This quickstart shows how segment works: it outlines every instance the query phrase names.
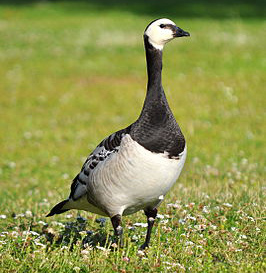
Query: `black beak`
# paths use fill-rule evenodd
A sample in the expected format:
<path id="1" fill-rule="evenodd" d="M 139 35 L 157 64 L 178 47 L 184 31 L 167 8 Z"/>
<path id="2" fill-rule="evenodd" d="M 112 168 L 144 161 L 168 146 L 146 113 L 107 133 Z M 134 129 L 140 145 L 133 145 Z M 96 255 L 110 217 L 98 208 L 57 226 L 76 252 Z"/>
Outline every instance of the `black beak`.
<path id="1" fill-rule="evenodd" d="M 189 32 L 187 32 L 182 29 L 178 27 L 175 27 L 174 37 L 177 37 L 190 36 Z"/>

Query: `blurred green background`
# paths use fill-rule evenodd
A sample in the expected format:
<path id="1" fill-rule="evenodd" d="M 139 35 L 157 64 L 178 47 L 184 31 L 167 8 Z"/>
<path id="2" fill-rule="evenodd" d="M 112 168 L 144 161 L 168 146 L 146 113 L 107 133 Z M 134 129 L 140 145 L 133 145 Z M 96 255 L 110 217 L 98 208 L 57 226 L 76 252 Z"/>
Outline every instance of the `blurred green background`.
<path id="1" fill-rule="evenodd" d="M 237 207 L 241 207 L 241 202 L 262 204 L 258 210 L 247 212 L 254 216 L 263 214 L 262 198 L 265 178 L 265 68 L 266 64 L 265 49 L 266 41 L 265 0 L 223 1 L 193 0 L 172 1 L 114 1 L 101 0 L 97 1 L 0 1 L 0 151 L 0 198 L 1 202 L 0 213 L 8 216 L 8 220 L 0 222 L 3 229 L 16 225 L 11 217 L 12 213 L 20 213 L 30 210 L 41 220 L 52 205 L 68 195 L 71 180 L 80 169 L 82 162 L 95 146 L 107 135 L 132 123 L 139 115 L 144 99 L 146 87 L 146 68 L 142 37 L 146 25 L 156 18 L 167 17 L 192 35 L 188 38 L 177 39 L 166 46 L 164 52 L 163 85 L 171 107 L 186 137 L 188 145 L 188 156 L 186 165 L 178 184 L 168 196 L 167 202 L 174 202 L 178 199 L 200 203 L 202 192 L 207 193 L 213 200 L 230 202 Z M 246 263 L 254 264 L 256 260 L 249 258 Z M 47 199 L 48 205 L 43 207 L 42 199 Z M 134 217 L 144 219 L 141 213 Z M 257 238 L 253 236 L 255 250 Z M 240 254 L 243 260 L 247 253 Z M 162 212 L 167 208 L 162 204 Z M 59 221 L 65 216 L 58 216 Z"/>

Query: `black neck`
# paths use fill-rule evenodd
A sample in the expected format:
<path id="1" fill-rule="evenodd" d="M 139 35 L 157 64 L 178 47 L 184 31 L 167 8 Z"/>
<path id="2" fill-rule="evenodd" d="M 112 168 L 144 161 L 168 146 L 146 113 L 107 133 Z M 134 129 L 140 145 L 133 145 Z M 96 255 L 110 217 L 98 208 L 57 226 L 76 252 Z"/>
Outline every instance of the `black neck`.
<path id="1" fill-rule="evenodd" d="M 148 77 L 147 90 L 146 96 L 143 108 L 142 113 L 147 111 L 154 115 L 151 109 L 159 108 L 166 109 L 162 111 L 170 110 L 168 105 L 162 85 L 162 51 L 153 47 L 150 43 L 147 36 L 144 34 L 144 42 L 146 54 L 147 70 Z"/>
<path id="2" fill-rule="evenodd" d="M 146 54 L 147 70 L 148 78 L 147 93 L 151 92 L 155 92 L 160 90 L 162 86 L 161 82 L 162 64 L 162 51 L 153 47 L 149 42 L 148 37 L 144 35 L 144 42 Z"/>
<path id="3" fill-rule="evenodd" d="M 130 136 L 142 146 L 150 151 L 157 153 L 161 153 L 168 152 L 170 158 L 177 155 L 184 150 L 185 144 L 185 140 L 167 102 L 161 81 L 162 65 L 162 51 L 155 48 L 148 42 L 148 37 L 144 35 L 144 41 L 146 53 L 147 67 L 148 79 L 147 92 L 143 108 L 138 120 L 131 125 L 130 130 Z"/>

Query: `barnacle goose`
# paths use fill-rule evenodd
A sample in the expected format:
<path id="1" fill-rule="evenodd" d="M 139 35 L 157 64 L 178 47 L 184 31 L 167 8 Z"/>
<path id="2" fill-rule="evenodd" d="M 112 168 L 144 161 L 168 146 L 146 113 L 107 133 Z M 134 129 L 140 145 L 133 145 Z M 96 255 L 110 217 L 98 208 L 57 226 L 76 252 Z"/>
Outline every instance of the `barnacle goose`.
<path id="1" fill-rule="evenodd" d="M 190 36 L 190 34 L 178 27 L 170 19 L 158 19 L 151 22 L 146 28 L 144 34 L 144 42 L 146 53 L 148 79 L 146 96 L 141 114 L 137 120 L 126 128 L 118 131 L 105 138 L 88 157 L 79 173 L 73 180 L 69 197 L 53 207 L 48 216 L 65 212 L 71 209 L 83 210 L 110 217 L 115 233 L 119 238 L 122 245 L 122 215 L 132 214 L 140 210 L 144 210 L 148 224 L 146 238 L 142 248 L 148 247 L 150 240 L 151 232 L 157 213 L 157 209 L 170 189 L 178 178 L 185 162 L 187 152 L 185 139 L 178 125 L 168 104 L 161 82 L 162 60 L 162 50 L 166 43 L 177 37 Z"/>

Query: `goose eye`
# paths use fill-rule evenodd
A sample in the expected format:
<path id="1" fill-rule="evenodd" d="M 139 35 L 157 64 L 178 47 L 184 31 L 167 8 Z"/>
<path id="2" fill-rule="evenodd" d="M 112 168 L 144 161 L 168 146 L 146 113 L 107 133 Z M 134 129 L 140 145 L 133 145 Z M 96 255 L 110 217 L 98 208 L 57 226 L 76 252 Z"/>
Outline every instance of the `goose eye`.
<path id="1" fill-rule="evenodd" d="M 160 28 L 165 28 L 167 26 L 164 24 L 160 24 Z"/>

